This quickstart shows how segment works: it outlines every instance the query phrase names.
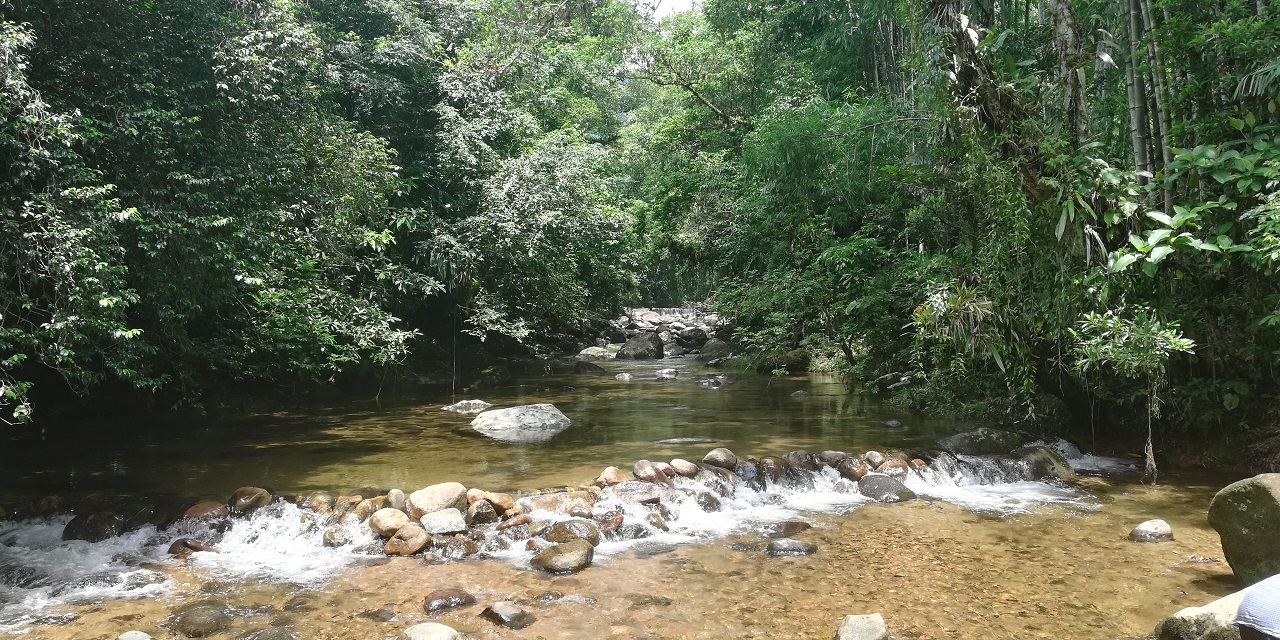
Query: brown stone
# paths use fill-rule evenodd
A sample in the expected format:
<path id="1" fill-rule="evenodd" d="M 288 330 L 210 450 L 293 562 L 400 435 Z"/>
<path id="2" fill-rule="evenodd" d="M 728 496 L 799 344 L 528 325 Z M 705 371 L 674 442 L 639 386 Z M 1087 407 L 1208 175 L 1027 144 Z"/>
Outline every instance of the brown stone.
<path id="1" fill-rule="evenodd" d="M 622 483 L 630 479 L 622 470 L 615 466 L 609 466 L 602 471 L 595 481 L 596 484 L 602 486 L 610 486 Z"/>
<path id="2" fill-rule="evenodd" d="M 399 530 L 409 524 L 410 520 L 407 514 L 400 510 L 388 508 L 384 508 L 373 513 L 369 520 L 371 529 L 377 534 L 382 537 L 387 538 L 394 536 Z"/>
<path id="3" fill-rule="evenodd" d="M 527 512 L 539 509 L 567 514 L 573 506 L 579 506 L 590 508 L 594 505 L 595 499 L 590 493 L 583 491 L 572 491 L 546 494 L 521 498 L 518 502 L 527 507 Z"/>
<path id="4" fill-rule="evenodd" d="M 510 494 L 491 492 L 486 491 L 483 496 L 485 500 L 491 503 L 499 515 L 504 515 L 516 508 L 516 504 L 515 500 Z"/>
<path id="5" fill-rule="evenodd" d="M 422 550 L 430 541 L 430 537 L 422 527 L 415 523 L 409 523 L 398 530 L 387 542 L 383 551 L 390 556 L 394 555 L 407 556 L 415 554 Z"/>
<path id="6" fill-rule="evenodd" d="M 195 504 L 184 512 L 183 517 L 201 520 L 210 520 L 228 517 L 230 514 L 230 510 L 228 506 L 219 502 L 206 501 Z"/>
<path id="7" fill-rule="evenodd" d="M 675 473 L 681 476 L 692 478 L 697 475 L 699 470 L 696 464 L 684 459 L 674 459 L 669 463 Z"/>
<path id="8" fill-rule="evenodd" d="M 241 487 L 231 494 L 227 504 L 229 508 L 234 512 L 248 515 L 260 508 L 267 506 L 273 501 L 270 493 L 264 489 L 256 487 Z"/>

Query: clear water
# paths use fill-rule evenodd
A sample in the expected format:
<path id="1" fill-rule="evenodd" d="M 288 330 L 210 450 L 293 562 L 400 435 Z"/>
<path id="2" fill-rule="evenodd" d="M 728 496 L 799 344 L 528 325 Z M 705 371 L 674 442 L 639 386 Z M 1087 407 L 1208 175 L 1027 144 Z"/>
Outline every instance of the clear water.
<path id="1" fill-rule="evenodd" d="M 1222 563 L 1192 563 L 1193 574 L 1167 573 L 1154 582 L 1142 562 L 1222 555 L 1202 518 L 1214 482 L 1153 488 L 1134 483 L 1129 460 L 1083 454 L 1068 442 L 1048 442 L 1081 471 L 1106 475 L 1074 484 L 1040 482 L 982 458 L 942 459 L 905 482 L 925 500 L 909 505 L 872 505 L 829 469 L 813 474 L 813 487 L 738 488 L 719 512 L 705 513 L 689 499 L 671 497 L 669 532 L 647 527 L 647 538 L 599 546 L 595 567 L 573 578 L 552 580 L 561 598 L 528 597 L 556 615 L 535 628 L 542 637 L 614 637 L 587 629 L 616 627 L 622 637 L 816 637 L 829 635 L 837 622 L 783 615 L 757 617 L 749 604 L 761 594 L 723 588 L 762 568 L 777 575 L 768 588 L 797 603 L 796 611 L 852 605 L 844 594 L 815 589 L 806 562 L 827 568 L 859 555 L 858 539 L 901 567 L 841 567 L 882 590 L 941 603 L 934 614 L 947 613 L 988 582 L 1028 598 L 1036 562 L 1090 565 L 1099 576 L 1162 585 L 1118 615 L 1120 626 L 1153 624 L 1156 613 L 1177 610 L 1167 591 L 1175 586 L 1188 605 L 1229 588 Z M 702 371 L 691 360 L 659 363 L 605 363 L 612 373 L 626 370 L 635 376 L 627 383 L 608 376 L 540 375 L 474 395 L 500 406 L 552 401 L 575 421 L 572 427 L 546 444 L 517 445 L 489 440 L 467 430 L 471 417 L 440 410 L 455 397 L 403 395 L 381 406 L 365 403 L 260 415 L 208 428 L 146 432 L 124 439 L 46 439 L 39 458 L 12 446 L 0 454 L 19 480 L 4 488 L 12 505 L 51 493 L 73 496 L 90 492 L 169 493 L 222 500 L 239 485 L 267 486 L 280 493 L 345 492 L 360 486 L 413 489 L 450 479 L 491 490 L 519 491 L 589 482 L 606 464 L 629 468 L 635 460 L 699 459 L 710 447 L 727 446 L 740 454 L 781 455 L 790 450 L 928 448 L 953 425 L 895 414 L 827 377 L 744 378 L 711 390 L 695 383 Z M 362 611 L 388 601 L 406 624 L 421 616 L 406 594 L 397 580 L 422 581 L 415 571 L 501 599 L 547 581 L 527 568 L 530 550 L 485 546 L 488 559 L 428 567 L 406 558 L 373 567 L 359 550 L 375 538 L 366 526 L 345 525 L 351 542 L 336 549 L 322 546 L 324 522 L 306 510 L 285 504 L 237 523 L 216 542 L 222 553 L 198 553 L 182 564 L 163 553 L 178 534 L 148 528 L 100 543 L 60 541 L 67 516 L 0 523 L 0 630 L 52 638 L 111 637 L 128 628 L 161 629 L 170 608 L 213 593 L 245 613 L 235 633 L 270 625 L 297 628 L 307 638 L 390 637 L 369 633 Z M 768 525 L 798 518 L 817 526 L 799 537 L 818 541 L 823 551 L 808 559 L 765 559 L 759 533 Z M 679 605 L 646 617 L 625 604 L 635 593 L 622 577 L 629 574 L 656 589 L 663 572 L 679 572 Z M 1021 612 L 1029 622 L 1003 634 L 956 635 L 966 624 L 913 621 L 908 637 L 1022 637 L 1060 612 L 1051 608 Z M 1175 520 L 1179 547 L 1120 543 L 1130 527 L 1150 516 Z M 343 613 L 321 618 L 283 614 L 299 593 L 323 600 Z M 910 571 L 929 574 L 954 564 L 947 590 L 906 579 Z M 713 619 L 727 609 L 738 616 L 714 623 L 738 630 L 728 636 L 705 635 L 693 619 Z M 1044 587 L 1086 601 L 1091 588 L 1069 576 Z M 536 637 L 508 634 L 449 613 L 448 623 L 490 637 Z M 1008 558 L 990 554 L 1009 542 L 1039 551 Z M 1083 623 L 1071 634 L 1045 637 L 1114 637 Z M 740 568 L 687 574 L 687 564 L 669 565 L 677 557 L 695 565 Z M 716 443 L 654 444 L 672 437 L 714 437 Z M 684 371 L 676 381 L 657 382 L 654 371 L 674 366 Z M 952 544 L 968 550 L 959 557 L 923 559 Z M 644 508 L 618 504 L 631 521 L 644 522 Z M 655 559 L 642 551 L 656 546 L 677 548 Z M 946 544 L 921 543 L 921 536 L 946 534 Z M 1084 544 L 1079 533 L 1104 538 L 1105 544 Z M 896 607 L 887 598 L 867 598 L 888 611 Z M 535 511 L 539 520 L 564 517 Z M 684 480 L 685 488 L 709 489 Z"/>

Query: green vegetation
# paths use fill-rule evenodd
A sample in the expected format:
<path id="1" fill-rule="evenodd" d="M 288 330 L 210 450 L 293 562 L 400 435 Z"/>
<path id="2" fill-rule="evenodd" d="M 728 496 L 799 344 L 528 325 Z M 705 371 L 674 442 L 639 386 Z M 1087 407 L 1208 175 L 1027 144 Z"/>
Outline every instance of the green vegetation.
<path id="1" fill-rule="evenodd" d="M 0 188 L 0 353 L 6 420 L 25 417 L 29 391 L 130 392 L 168 406 L 197 400 L 208 385 L 232 381 L 281 383 L 373 374 L 441 357 L 455 335 L 541 350 L 582 342 L 624 303 L 712 298 L 763 371 L 790 369 L 803 355 L 889 392 L 910 408 L 1037 426 L 1272 443 L 1261 453 L 1280 454 L 1275 368 L 1280 359 L 1280 127 L 1280 22 L 1268 2 L 1159 0 L 1010 2 L 707 0 L 699 10 L 652 22 L 624 0 L 547 4 L 507 0 L 178 2 L 30 0 L 5 4 L 0 42 L 1 140 L 9 179 Z"/>

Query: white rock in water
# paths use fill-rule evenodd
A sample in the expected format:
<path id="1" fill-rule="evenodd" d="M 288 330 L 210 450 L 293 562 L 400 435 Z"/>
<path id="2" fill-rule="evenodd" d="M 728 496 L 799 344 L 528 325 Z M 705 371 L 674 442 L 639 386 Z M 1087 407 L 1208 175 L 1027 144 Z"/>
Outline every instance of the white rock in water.
<path id="1" fill-rule="evenodd" d="M 442 624 L 430 622 L 432 623 L 423 623 L 406 628 L 399 637 L 398 640 L 453 640 L 459 637 L 459 633 L 452 628 Z"/>
<path id="2" fill-rule="evenodd" d="M 585 360 L 601 360 L 614 359 L 617 350 L 611 351 L 604 347 L 589 347 L 582 350 L 578 353 L 578 358 Z"/>
<path id="3" fill-rule="evenodd" d="M 117 640 L 154 640 L 152 636 L 144 632 L 135 630 L 131 630 L 118 635 Z"/>
<path id="4" fill-rule="evenodd" d="M 632 378 L 632 374 L 628 373 L 620 373 L 615 375 L 615 379 L 622 381 L 630 381 Z"/>
<path id="5" fill-rule="evenodd" d="M 442 407 L 443 410 L 461 413 L 479 413 L 492 406 L 492 404 L 478 399 L 466 400 Z"/>
<path id="6" fill-rule="evenodd" d="M 498 440 L 519 443 L 545 442 L 571 426 L 571 420 L 552 404 L 533 404 L 482 412 L 471 423 L 472 428 L 485 435 Z"/>
<path id="7" fill-rule="evenodd" d="M 887 627 L 881 613 L 866 615 L 849 615 L 844 618 L 833 639 L 834 640 L 882 640 L 888 637 Z"/>
<path id="8" fill-rule="evenodd" d="M 461 533 L 467 530 L 465 518 L 460 510 L 456 508 L 448 508 L 423 515 L 419 521 L 422 526 L 431 535 Z"/>
<path id="9" fill-rule="evenodd" d="M 677 369 L 670 368 L 657 371 L 656 374 L 657 379 L 662 380 L 671 380 L 677 378 L 680 372 Z"/>
<path id="10" fill-rule="evenodd" d="M 1140 524 L 1132 530 L 1128 537 L 1132 540 L 1143 542 L 1160 542 L 1173 540 L 1173 533 L 1170 525 L 1165 521 L 1161 519 L 1151 519 Z"/>

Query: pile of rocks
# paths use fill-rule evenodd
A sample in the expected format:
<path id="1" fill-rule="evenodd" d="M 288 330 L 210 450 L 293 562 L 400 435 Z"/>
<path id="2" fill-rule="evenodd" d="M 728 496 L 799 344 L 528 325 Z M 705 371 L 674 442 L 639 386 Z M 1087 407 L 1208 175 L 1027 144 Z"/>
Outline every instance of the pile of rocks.
<path id="1" fill-rule="evenodd" d="M 714 336 L 725 327 L 725 322 L 718 314 L 708 313 L 703 308 L 629 308 L 626 313 L 613 321 L 606 335 L 598 345 L 581 350 L 579 357 L 585 359 L 623 359 L 640 360 L 682 356 L 688 354 L 701 354 L 712 360 L 721 361 L 731 355 L 731 349 L 727 343 Z"/>

